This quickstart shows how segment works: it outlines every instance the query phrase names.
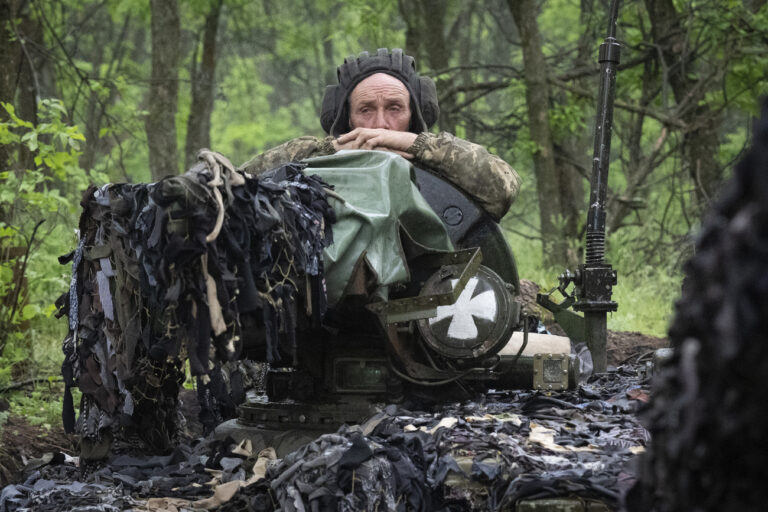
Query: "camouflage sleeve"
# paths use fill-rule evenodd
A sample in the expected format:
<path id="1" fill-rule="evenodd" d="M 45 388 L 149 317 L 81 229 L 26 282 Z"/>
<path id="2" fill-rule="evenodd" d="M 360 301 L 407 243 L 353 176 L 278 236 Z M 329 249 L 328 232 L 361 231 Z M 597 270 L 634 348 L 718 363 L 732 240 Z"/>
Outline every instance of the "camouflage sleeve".
<path id="1" fill-rule="evenodd" d="M 333 137 L 327 137 L 323 139 L 319 139 L 311 136 L 304 136 L 289 141 L 255 156 L 245 163 L 240 166 L 239 170 L 254 174 L 259 174 L 283 164 L 290 162 L 303 160 L 312 157 L 329 155 L 335 153 L 335 149 L 332 143 Z"/>
<path id="2" fill-rule="evenodd" d="M 407 151 L 413 154 L 416 160 L 437 171 L 476 199 L 483 208 L 498 221 L 504 216 L 517 196 L 521 181 L 516 171 L 499 157 L 491 154 L 481 146 L 459 138 L 447 132 L 442 132 L 436 135 L 428 132 L 422 132 Z"/>

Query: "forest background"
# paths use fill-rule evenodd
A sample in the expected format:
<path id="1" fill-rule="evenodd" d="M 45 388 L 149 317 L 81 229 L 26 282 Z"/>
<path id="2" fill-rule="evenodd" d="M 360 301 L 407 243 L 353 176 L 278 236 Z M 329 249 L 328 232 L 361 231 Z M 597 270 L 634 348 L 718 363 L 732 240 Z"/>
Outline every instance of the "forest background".
<path id="1" fill-rule="evenodd" d="M 575 266 L 581 258 L 592 155 L 598 76 L 597 51 L 608 27 L 608 0 L 303 0 L 0 0 L 0 299 L 0 386 L 57 375 L 66 321 L 54 319 L 54 300 L 69 287 L 69 269 L 55 260 L 75 247 L 80 195 L 89 183 L 153 181 L 189 168 L 200 148 L 208 147 L 241 164 L 252 155 L 300 135 L 322 135 L 318 114 L 325 85 L 335 83 L 335 70 L 345 57 L 366 50 L 401 47 L 416 59 L 419 70 L 437 81 L 441 113 L 437 128 L 482 144 L 512 164 L 523 178 L 523 189 L 502 225 L 517 256 L 522 277 L 552 288 L 562 268 Z M 618 73 L 608 199 L 608 259 L 620 276 L 614 295 L 620 309 L 609 318 L 609 328 L 663 336 L 702 215 L 748 143 L 760 96 L 768 93 L 768 11 L 765 0 L 625 0 L 621 7 L 617 34 L 623 50 Z M 60 402 L 41 406 L 35 391 L 14 397 L 16 408 L 42 423 L 60 412 Z"/>

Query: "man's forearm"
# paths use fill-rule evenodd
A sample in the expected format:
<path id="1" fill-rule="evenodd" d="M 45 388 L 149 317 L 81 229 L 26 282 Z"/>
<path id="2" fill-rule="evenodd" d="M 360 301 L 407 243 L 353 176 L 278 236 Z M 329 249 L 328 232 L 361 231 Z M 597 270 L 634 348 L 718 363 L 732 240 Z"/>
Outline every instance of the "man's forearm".
<path id="1" fill-rule="evenodd" d="M 254 157 L 244 164 L 238 169 L 253 174 L 259 174 L 268 170 L 289 162 L 298 161 L 313 157 L 329 155 L 335 153 L 332 141 L 334 137 L 328 137 L 321 139 L 310 136 L 306 136 L 291 140 L 281 145 L 266 151 Z"/>
<path id="2" fill-rule="evenodd" d="M 502 159 L 490 153 L 480 145 L 461 139 L 447 132 L 442 132 L 436 135 L 428 132 L 422 132 L 408 151 L 413 154 L 416 160 L 422 162 L 447 178 L 472 196 L 496 219 L 500 220 L 508 210 L 518 193 L 521 181 L 517 172 Z"/>
<path id="3" fill-rule="evenodd" d="M 446 132 L 435 134 L 424 132 L 419 134 L 412 146 L 406 151 L 414 156 L 416 160 L 433 169 L 468 193 L 487 211 L 498 220 L 503 217 L 516 197 L 520 184 L 520 178 L 513 168 L 500 158 L 491 154 L 481 146 L 454 136 Z M 259 174 L 282 164 L 335 153 L 334 138 L 329 136 L 323 139 L 308 136 L 294 139 L 254 157 L 239 168 L 252 174 Z"/>

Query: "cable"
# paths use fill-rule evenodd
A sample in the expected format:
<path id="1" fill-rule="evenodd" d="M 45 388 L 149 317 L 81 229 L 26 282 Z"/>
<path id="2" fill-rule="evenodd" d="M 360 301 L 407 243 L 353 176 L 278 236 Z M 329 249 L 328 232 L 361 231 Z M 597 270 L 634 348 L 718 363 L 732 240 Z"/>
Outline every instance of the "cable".
<path id="1" fill-rule="evenodd" d="M 471 368 L 460 374 L 450 378 L 440 381 L 424 381 L 413 378 L 397 370 L 393 364 L 390 357 L 389 362 L 391 370 L 400 378 L 417 385 L 433 387 L 435 386 L 439 386 L 451 383 L 464 377 L 475 370 L 475 368 Z"/>
<path id="2" fill-rule="evenodd" d="M 527 345 L 528 341 L 528 323 L 526 318 L 523 322 L 523 342 L 520 348 L 514 358 L 509 368 L 514 368 Z"/>

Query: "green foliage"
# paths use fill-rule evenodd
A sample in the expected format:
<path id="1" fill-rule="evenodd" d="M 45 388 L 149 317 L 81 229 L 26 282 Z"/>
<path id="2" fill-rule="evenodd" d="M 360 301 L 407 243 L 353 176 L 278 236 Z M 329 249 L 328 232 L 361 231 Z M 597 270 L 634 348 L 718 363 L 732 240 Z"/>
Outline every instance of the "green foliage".
<path id="1" fill-rule="evenodd" d="M 617 312 L 611 313 L 608 319 L 608 326 L 610 330 L 639 332 L 660 337 L 666 337 L 673 312 L 672 306 L 679 296 L 682 279 L 682 274 L 678 272 L 671 274 L 660 274 L 656 268 L 647 265 L 640 268 L 629 269 L 622 271 L 625 265 L 617 269 L 619 276 L 617 283 L 613 291 L 613 300 L 620 304 Z"/>
<path id="2" fill-rule="evenodd" d="M 641 231 L 650 231 L 654 228 L 647 226 L 639 226 L 620 231 L 612 235 L 608 241 L 606 260 L 612 263 L 618 274 L 617 284 L 614 288 L 614 299 L 619 305 L 619 310 L 609 318 L 609 328 L 624 331 L 636 331 L 657 336 L 665 336 L 672 316 L 674 302 L 679 296 L 683 277 L 680 262 L 663 254 L 657 254 L 654 259 L 649 259 L 646 252 L 636 250 L 638 238 L 643 239 L 648 235 Z"/>
<path id="3" fill-rule="evenodd" d="M 0 143 L 22 149 L 12 167 L 0 169 L 0 247 L 31 247 L 25 273 L 28 283 L 8 324 L 26 329 L 7 329 L 8 345 L 0 362 L 0 386 L 21 373 L 54 371 L 60 357 L 58 344 L 66 329 L 64 321 L 53 321 L 52 301 L 69 286 L 68 268 L 57 265 L 55 258 L 74 247 L 80 194 L 88 182 L 147 182 L 150 178 L 144 121 L 151 68 L 149 3 L 144 0 L 42 0 L 29 5 L 45 36 L 38 44 L 51 54 L 47 73 L 54 75 L 57 100 L 41 102 L 37 123 L 27 122 L 8 104 L 0 128 Z M 386 0 L 373 4 L 367 0 L 300 2 L 225 0 L 218 35 L 216 93 L 211 125 L 211 146 L 239 164 L 259 152 L 299 135 L 322 135 L 318 115 L 325 85 L 335 80 L 335 68 L 346 56 L 381 47 L 404 47 L 416 37 L 421 72 L 433 66 L 426 33 L 408 34 L 400 9 L 406 2 Z M 513 165 L 523 178 L 523 188 L 505 222 L 523 276 L 545 287 L 552 287 L 560 270 L 542 267 L 538 205 L 532 157 L 539 148 L 528 132 L 526 98 L 518 36 L 505 2 L 465 3 L 447 0 L 444 28 L 450 67 L 439 75 L 441 101 L 451 100 L 463 107 L 449 114 L 456 133 L 488 147 Z M 619 283 L 615 290 L 620 309 L 609 321 L 609 327 L 663 334 L 680 282 L 680 266 L 698 221 L 687 212 L 693 185 L 680 166 L 682 133 L 646 115 L 637 149 L 630 139 L 638 114 L 616 108 L 608 200 L 627 194 L 641 199 L 647 207 L 632 212 L 609 238 L 608 259 L 619 272 Z M 706 76 L 704 101 L 723 116 L 719 161 L 731 163 L 744 148 L 758 95 L 768 93 L 768 57 L 764 43 L 768 26 L 768 3 L 753 13 L 741 1 L 675 1 L 683 29 L 696 45 L 689 76 Z M 605 3 L 554 0 L 540 3 L 539 25 L 550 74 L 553 78 L 596 65 L 595 59 L 606 25 Z M 619 25 L 623 67 L 617 77 L 617 100 L 674 116 L 675 99 L 658 66 L 626 65 L 652 49 L 649 17 L 643 2 L 626 2 L 621 6 Z M 551 84 L 550 124 L 557 142 L 592 132 L 598 76 L 587 73 L 567 90 Z M 190 104 L 190 60 L 212 0 L 180 1 L 183 36 L 177 126 L 180 162 Z M 633 175 L 658 144 L 662 155 L 649 178 L 638 189 L 628 191 Z M 14 268 L 23 258 L 0 262 L 0 298 L 14 287 Z M 586 144 L 569 156 L 589 169 L 592 156 L 591 137 Z M 660 92 L 643 104 L 645 72 L 657 73 L 650 89 Z M 454 89 L 504 81 L 505 86 L 492 92 Z M 29 240 L 38 221 L 45 220 L 31 244 Z M 3 302 L 0 318 L 9 318 L 10 308 Z M 586 40 L 588 53 L 577 47 Z M 29 358 L 42 364 L 24 365 Z M 569 246 L 583 244 L 574 238 Z"/>
<path id="4" fill-rule="evenodd" d="M 561 139 L 567 135 L 586 131 L 585 114 L 586 106 L 583 101 L 579 101 L 570 94 L 566 94 L 565 102 L 555 104 L 550 110 L 550 124 L 552 129 L 553 135 L 556 139 Z"/>
<path id="5" fill-rule="evenodd" d="M 227 155 L 236 165 L 246 161 L 249 157 L 292 138 L 308 134 L 320 135 L 319 123 L 311 106 L 305 103 L 288 106 L 270 106 L 268 99 L 274 91 L 273 87 L 260 81 L 254 71 L 244 66 L 222 79 L 220 85 L 222 93 L 217 101 L 212 117 L 212 124 L 222 128 L 211 132 L 211 142 L 213 149 Z M 250 105 L 248 109 L 240 108 L 244 104 Z"/>
<path id="6" fill-rule="evenodd" d="M 53 300 L 68 287 L 67 271 L 58 265 L 56 257 L 69 251 L 76 240 L 73 229 L 76 225 L 79 212 L 79 196 L 90 182 L 103 182 L 106 177 L 99 173 L 87 173 L 79 167 L 80 146 L 85 140 L 78 128 L 66 122 L 67 113 L 58 100 L 42 100 L 38 106 L 40 121 L 37 125 L 19 118 L 11 105 L 2 104 L 9 120 L 0 124 L 0 142 L 18 150 L 20 155 L 27 154 L 31 166 L 6 168 L 0 174 L 0 246 L 5 257 L 0 263 L 0 296 L 5 298 L 0 307 L 0 386 L 13 378 L 48 370 L 52 367 L 41 368 L 37 363 L 52 351 L 52 335 L 60 336 L 61 330 L 53 321 Z"/>
<path id="7" fill-rule="evenodd" d="M 563 20 L 569 20 L 575 22 L 580 18 L 580 7 L 579 2 L 575 2 L 571 0 L 550 0 L 544 5 L 539 17 L 539 22 L 542 31 L 545 35 L 545 52 L 557 55 L 564 48 L 573 46 L 577 41 L 581 35 L 578 30 L 573 30 L 573 25 L 570 23 L 563 23 Z"/>
<path id="8" fill-rule="evenodd" d="M 350 16 L 344 28 L 346 33 L 356 33 L 364 37 L 359 38 L 361 49 L 371 51 L 383 47 L 391 48 L 404 46 L 403 30 L 404 24 L 400 21 L 397 2 L 392 0 L 385 0 L 372 3 L 367 0 L 351 0 L 346 2 L 345 9 L 349 12 Z"/>
<path id="9" fill-rule="evenodd" d="M 11 393 L 8 398 L 11 405 L 11 409 L 15 415 L 22 416 L 30 425 L 39 425 L 49 431 L 53 425 L 59 425 L 61 422 L 62 400 L 61 385 L 54 386 L 50 383 L 44 383 L 38 385 L 30 391 L 22 391 Z"/>

